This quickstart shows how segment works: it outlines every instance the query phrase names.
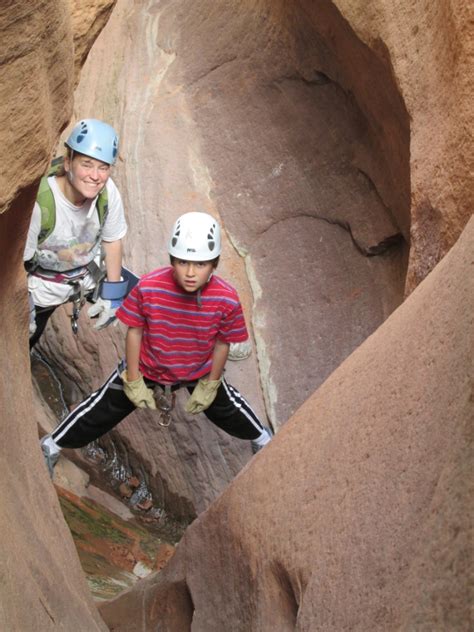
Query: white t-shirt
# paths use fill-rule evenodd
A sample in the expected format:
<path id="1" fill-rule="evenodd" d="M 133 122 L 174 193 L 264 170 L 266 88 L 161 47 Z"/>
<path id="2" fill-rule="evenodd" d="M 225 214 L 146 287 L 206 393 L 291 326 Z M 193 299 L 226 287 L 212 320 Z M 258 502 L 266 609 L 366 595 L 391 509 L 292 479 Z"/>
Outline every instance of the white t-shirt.
<path id="1" fill-rule="evenodd" d="M 119 191 L 110 177 L 107 181 L 106 186 L 108 197 L 108 213 L 101 232 L 98 213 L 96 207 L 97 197 L 91 200 L 86 200 L 82 206 L 75 206 L 63 194 L 58 186 L 56 176 L 47 178 L 55 200 L 56 220 L 53 232 L 38 246 L 38 238 L 41 228 L 41 209 L 35 202 L 24 254 L 24 261 L 30 260 L 36 253 L 39 266 L 44 269 L 62 273 L 87 265 L 100 254 L 101 241 L 113 242 L 123 238 L 127 231 L 127 227 L 122 200 Z M 48 281 L 31 274 L 28 278 L 28 288 L 32 295 L 35 305 L 47 307 L 61 304 L 69 298 L 73 290 L 70 285 Z M 84 290 L 88 291 L 94 289 L 94 282 L 90 274 L 87 274 L 83 281 Z"/>

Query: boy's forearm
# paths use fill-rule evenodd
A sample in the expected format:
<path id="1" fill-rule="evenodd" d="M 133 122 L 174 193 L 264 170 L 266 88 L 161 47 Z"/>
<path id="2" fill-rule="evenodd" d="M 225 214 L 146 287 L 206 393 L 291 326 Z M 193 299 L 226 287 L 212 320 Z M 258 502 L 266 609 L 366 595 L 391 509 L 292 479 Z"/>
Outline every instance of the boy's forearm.
<path id="1" fill-rule="evenodd" d="M 208 379 L 213 381 L 221 378 L 227 359 L 229 350 L 229 344 L 218 340 L 215 345 L 214 350 L 213 356 L 213 360 L 210 373 Z"/>
<path id="2" fill-rule="evenodd" d="M 139 327 L 129 327 L 127 332 L 126 341 L 126 351 L 127 373 L 128 380 L 132 381 L 138 378 L 140 374 L 139 369 L 139 363 L 140 351 L 143 328 Z"/>

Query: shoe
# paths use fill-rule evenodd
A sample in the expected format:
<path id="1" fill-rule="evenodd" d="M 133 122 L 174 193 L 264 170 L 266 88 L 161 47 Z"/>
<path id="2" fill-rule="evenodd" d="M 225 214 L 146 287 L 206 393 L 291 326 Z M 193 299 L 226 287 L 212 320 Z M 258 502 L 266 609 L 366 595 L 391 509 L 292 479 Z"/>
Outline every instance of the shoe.
<path id="1" fill-rule="evenodd" d="M 254 455 L 258 452 L 270 442 L 267 442 L 267 444 L 263 445 L 258 444 L 256 441 L 252 440 L 251 442 L 251 446 L 252 452 Z M 264 425 L 264 429 L 270 437 L 270 441 L 274 434 L 270 427 L 265 427 Z"/>
<path id="2" fill-rule="evenodd" d="M 58 461 L 60 456 L 60 452 L 52 452 L 49 445 L 45 443 L 46 439 L 50 437 L 50 435 L 45 435 L 40 442 L 42 451 L 49 473 L 51 479 L 53 480 L 54 468 Z"/>

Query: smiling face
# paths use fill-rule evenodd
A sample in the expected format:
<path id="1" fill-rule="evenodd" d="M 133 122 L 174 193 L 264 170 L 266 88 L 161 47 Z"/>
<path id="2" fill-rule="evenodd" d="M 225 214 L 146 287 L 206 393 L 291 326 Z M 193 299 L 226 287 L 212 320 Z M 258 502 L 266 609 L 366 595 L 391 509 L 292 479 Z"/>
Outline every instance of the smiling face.
<path id="1" fill-rule="evenodd" d="M 66 175 L 63 182 L 64 186 L 64 193 L 69 200 L 75 204 L 80 204 L 86 199 L 92 199 L 96 197 L 104 187 L 110 175 L 111 168 L 109 164 L 101 161 L 78 153 L 74 153 L 73 158 L 65 157 L 64 164 Z"/>
<path id="2" fill-rule="evenodd" d="M 174 276 L 176 281 L 181 288 L 188 292 L 195 292 L 202 288 L 208 281 L 215 266 L 214 261 L 205 261 L 201 262 L 181 260 L 173 258 L 172 264 L 174 269 Z"/>

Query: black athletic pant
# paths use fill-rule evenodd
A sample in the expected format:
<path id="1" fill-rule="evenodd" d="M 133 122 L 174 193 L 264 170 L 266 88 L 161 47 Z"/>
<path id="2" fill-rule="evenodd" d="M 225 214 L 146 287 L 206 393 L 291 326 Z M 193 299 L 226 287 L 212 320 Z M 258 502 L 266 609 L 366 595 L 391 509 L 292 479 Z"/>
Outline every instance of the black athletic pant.
<path id="1" fill-rule="evenodd" d="M 105 383 L 72 411 L 60 424 L 51 435 L 53 439 L 60 447 L 69 448 L 77 448 L 82 447 L 97 439 L 112 429 L 136 408 L 123 391 L 123 383 L 120 377 L 119 369 L 116 369 Z M 263 427 L 260 421 L 247 402 L 235 388 L 223 380 L 217 392 L 216 398 L 209 408 L 203 413 L 210 421 L 229 434 L 241 439 L 252 440 L 258 438 L 261 434 Z M 193 392 L 196 383 L 183 383 L 172 387 L 172 391 L 185 386 L 189 393 Z M 145 378 L 147 386 L 152 387 L 157 383 Z"/>
<path id="2" fill-rule="evenodd" d="M 57 308 L 62 304 L 49 307 L 45 307 L 35 306 L 35 316 L 36 330 L 34 334 L 30 337 L 29 342 L 29 346 L 30 350 L 35 346 L 42 334 L 46 326 L 49 319 Z M 85 297 L 90 304 L 92 302 L 91 297 L 93 292 L 91 292 Z"/>
<path id="3" fill-rule="evenodd" d="M 36 312 L 35 316 L 36 330 L 34 334 L 30 337 L 29 341 L 29 345 L 30 351 L 38 341 L 42 334 L 50 317 L 58 306 L 53 306 L 48 308 L 36 306 Z"/>

